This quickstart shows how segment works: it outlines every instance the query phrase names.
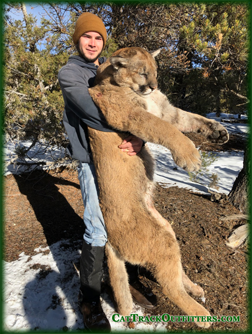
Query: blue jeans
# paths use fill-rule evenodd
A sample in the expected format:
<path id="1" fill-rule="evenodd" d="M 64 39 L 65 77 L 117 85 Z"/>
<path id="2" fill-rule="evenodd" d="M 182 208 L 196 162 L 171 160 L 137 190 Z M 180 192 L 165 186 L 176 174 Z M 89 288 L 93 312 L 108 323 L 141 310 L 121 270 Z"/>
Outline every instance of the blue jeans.
<path id="1" fill-rule="evenodd" d="M 86 243 L 91 245 L 101 247 L 106 245 L 107 239 L 107 233 L 102 213 L 100 209 L 98 195 L 99 193 L 97 181 L 95 173 L 95 169 L 93 164 L 85 163 L 80 163 L 78 169 L 78 176 L 80 184 L 84 206 L 84 214 L 83 218 L 85 226 L 85 232 L 83 236 Z"/>

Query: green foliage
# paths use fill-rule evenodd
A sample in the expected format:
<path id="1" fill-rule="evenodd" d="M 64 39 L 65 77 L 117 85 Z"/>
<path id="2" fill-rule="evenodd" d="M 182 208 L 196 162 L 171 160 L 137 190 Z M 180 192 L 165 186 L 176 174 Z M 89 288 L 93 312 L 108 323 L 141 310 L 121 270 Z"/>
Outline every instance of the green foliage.
<path id="1" fill-rule="evenodd" d="M 55 46 L 51 44 L 52 38 L 48 27 L 43 24 L 39 27 L 36 25 L 36 21 L 32 15 L 27 15 L 24 8 L 17 5 L 16 9 L 23 10 L 23 20 L 9 21 L 6 17 L 4 38 L 5 42 L 5 56 L 4 60 L 5 64 L 4 74 L 5 78 L 5 133 L 14 138 L 21 139 L 30 138 L 39 140 L 42 139 L 50 140 L 52 144 L 62 145 L 64 141 L 62 122 L 62 118 L 64 106 L 60 89 L 57 78 L 57 72 L 67 61 L 68 57 L 67 53 L 59 52 L 55 55 L 52 51 Z M 40 43 L 48 42 L 44 48 L 40 50 Z"/>
<path id="2" fill-rule="evenodd" d="M 104 57 L 108 58 L 118 49 L 118 45 L 116 43 L 113 38 L 109 37 L 108 37 L 106 45 L 104 50 L 103 51 L 101 56 L 105 56 Z"/>
<path id="3" fill-rule="evenodd" d="M 247 70 L 249 38 L 248 31 L 248 22 L 249 14 L 247 6 L 243 4 L 196 4 L 188 5 L 189 12 L 187 12 L 187 16 L 182 16 L 179 30 L 178 45 L 178 49 L 182 52 L 186 53 L 189 63 L 184 73 L 182 71 L 169 75 L 173 82 L 168 82 L 170 89 L 170 97 L 173 103 L 178 106 L 204 115 L 207 111 L 218 112 L 243 113 L 247 108 Z M 195 109 L 195 101 L 198 103 Z"/>
<path id="4" fill-rule="evenodd" d="M 217 160 L 217 155 L 212 152 L 206 152 L 202 151 L 201 154 L 201 162 L 202 160 L 201 168 L 196 172 L 188 172 L 189 177 L 191 181 L 206 185 L 204 184 L 205 182 L 206 181 L 202 182 L 201 178 L 208 179 L 209 184 L 208 185 L 209 187 L 217 189 L 218 187 L 218 175 L 214 173 L 212 174 L 210 173 L 208 168 L 211 164 Z"/>

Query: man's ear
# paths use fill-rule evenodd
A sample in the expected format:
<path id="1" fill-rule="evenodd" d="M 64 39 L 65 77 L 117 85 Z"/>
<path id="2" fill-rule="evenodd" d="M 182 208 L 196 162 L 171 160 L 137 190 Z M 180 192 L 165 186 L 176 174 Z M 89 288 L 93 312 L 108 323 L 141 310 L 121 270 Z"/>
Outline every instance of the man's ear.
<path id="1" fill-rule="evenodd" d="M 150 53 L 154 59 L 157 55 L 158 57 L 159 52 L 160 54 L 161 49 L 162 48 L 158 49 L 157 50 Z"/>
<path id="2" fill-rule="evenodd" d="M 121 67 L 127 67 L 128 61 L 128 59 L 121 57 L 116 56 L 112 56 L 111 58 L 110 56 L 110 62 L 115 70 L 117 70 Z"/>

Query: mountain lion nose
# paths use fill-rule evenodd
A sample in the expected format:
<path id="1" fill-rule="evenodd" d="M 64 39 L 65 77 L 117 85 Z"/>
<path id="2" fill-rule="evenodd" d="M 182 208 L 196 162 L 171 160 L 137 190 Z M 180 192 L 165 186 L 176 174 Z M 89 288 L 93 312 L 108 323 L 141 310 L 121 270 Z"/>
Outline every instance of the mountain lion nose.
<path id="1" fill-rule="evenodd" d="M 151 90 L 153 90 L 157 89 L 157 84 L 150 84 L 149 86 Z"/>

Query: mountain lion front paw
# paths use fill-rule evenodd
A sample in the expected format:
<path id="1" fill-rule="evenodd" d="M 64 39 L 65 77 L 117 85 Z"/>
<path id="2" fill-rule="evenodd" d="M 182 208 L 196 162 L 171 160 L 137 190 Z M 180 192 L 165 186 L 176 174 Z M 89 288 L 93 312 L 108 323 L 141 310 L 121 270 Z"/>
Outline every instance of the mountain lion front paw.
<path id="1" fill-rule="evenodd" d="M 175 150 L 171 150 L 172 155 L 175 163 L 180 167 L 184 169 L 189 172 L 191 172 L 199 170 L 201 166 L 201 159 L 200 154 L 191 140 L 186 137 L 182 139 L 184 140 L 179 142 L 178 146 Z"/>

